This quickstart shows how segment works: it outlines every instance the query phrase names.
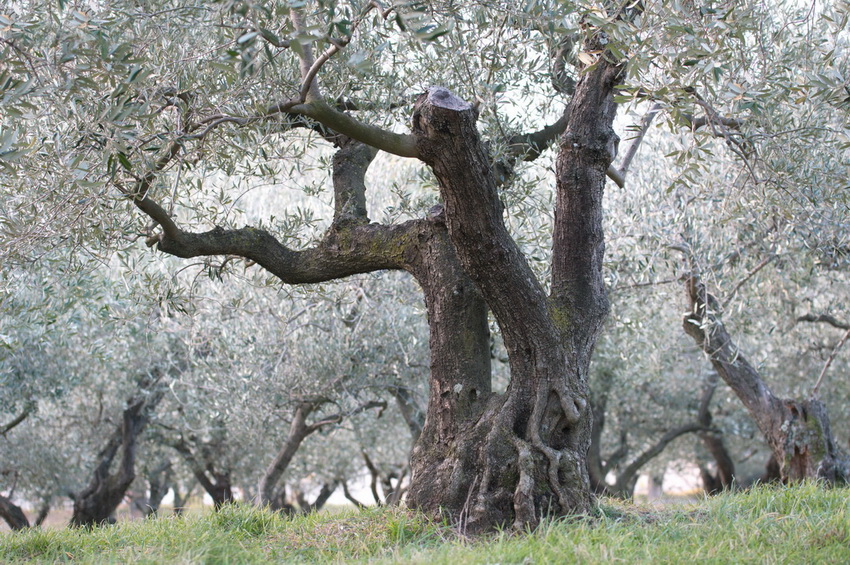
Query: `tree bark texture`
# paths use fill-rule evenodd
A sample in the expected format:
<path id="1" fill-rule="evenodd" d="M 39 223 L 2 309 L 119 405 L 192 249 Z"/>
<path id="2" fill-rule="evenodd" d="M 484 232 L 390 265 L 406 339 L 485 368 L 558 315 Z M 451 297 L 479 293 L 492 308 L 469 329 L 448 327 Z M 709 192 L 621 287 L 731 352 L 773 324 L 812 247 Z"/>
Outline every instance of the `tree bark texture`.
<path id="1" fill-rule="evenodd" d="M 0 516 L 8 525 L 13 530 L 21 530 L 29 527 L 30 524 L 22 509 L 8 498 L 0 495 Z"/>
<path id="2" fill-rule="evenodd" d="M 738 396 L 765 437 L 779 466 L 781 479 L 786 483 L 810 478 L 819 478 L 831 483 L 846 483 L 850 478 L 850 457 L 838 447 L 832 435 L 825 405 L 816 396 L 805 400 L 779 398 L 775 396 L 756 369 L 750 364 L 733 341 L 719 317 L 719 304 L 695 275 L 685 282 L 686 294 L 690 308 L 684 319 L 684 329 L 706 353 L 716 371 Z"/>
<path id="3" fill-rule="evenodd" d="M 595 70 L 587 73 L 579 84 L 558 161 L 558 198 L 555 240 L 557 265 L 553 265 L 553 295 L 551 301 L 507 230 L 491 162 L 476 129 L 477 111 L 447 90 L 436 86 L 420 97 L 414 109 L 413 132 L 421 158 L 434 170 L 445 206 L 446 225 L 460 263 L 492 311 L 501 329 L 510 360 L 511 382 L 504 396 L 490 393 L 489 376 L 472 389 L 456 375 L 447 383 L 432 380 L 433 389 L 424 432 L 414 451 L 409 504 L 432 514 L 443 512 L 473 533 L 500 525 L 535 526 L 543 516 L 588 512 L 592 500 L 586 462 L 591 426 L 587 384 L 587 364 L 608 305 L 601 273 L 602 252 L 601 197 L 616 138 L 611 128 L 615 108 L 611 95 L 619 71 L 603 62 Z M 569 249 L 559 249 L 567 241 Z"/>
<path id="4" fill-rule="evenodd" d="M 138 438 L 145 428 L 152 413 L 164 394 L 162 387 L 157 386 L 158 378 L 151 377 L 143 379 L 138 391 L 128 402 L 122 414 L 122 422 L 110 438 L 106 446 L 98 455 L 98 463 L 89 484 L 74 497 L 74 503 L 71 525 L 90 527 L 109 522 L 135 477 L 135 462 L 137 442 Z M 120 450 L 121 455 L 116 472 L 112 473 L 110 469 Z"/>

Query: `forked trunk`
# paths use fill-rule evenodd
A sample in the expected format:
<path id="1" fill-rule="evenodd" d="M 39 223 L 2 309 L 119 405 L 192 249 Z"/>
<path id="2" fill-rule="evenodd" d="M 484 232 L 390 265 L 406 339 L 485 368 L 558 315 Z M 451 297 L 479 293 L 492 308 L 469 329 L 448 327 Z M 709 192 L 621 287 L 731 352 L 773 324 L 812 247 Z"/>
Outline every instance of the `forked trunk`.
<path id="1" fill-rule="evenodd" d="M 554 239 L 552 296 L 548 297 L 504 225 L 502 207 L 490 161 L 476 129 L 477 114 L 473 107 L 442 88 L 432 88 L 417 101 L 413 119 L 413 131 L 421 157 L 436 173 L 445 207 L 445 224 L 463 270 L 430 292 L 424 283 L 432 340 L 432 387 L 425 427 L 414 451 L 408 503 L 431 514 L 442 513 L 472 533 L 499 526 L 534 527 L 543 516 L 585 513 L 591 508 L 591 493 L 586 461 L 591 427 L 587 382 L 589 358 L 608 306 L 601 271 L 603 249 L 601 204 L 606 170 L 614 155 L 617 139 L 611 128 L 615 106 L 610 96 L 619 70 L 603 61 L 578 84 L 558 161 L 558 198 Z M 490 393 L 489 345 L 486 333 L 486 304 L 492 311 L 502 331 L 510 362 L 511 382 L 505 394 Z M 453 343 L 452 350 L 436 339 Z"/>

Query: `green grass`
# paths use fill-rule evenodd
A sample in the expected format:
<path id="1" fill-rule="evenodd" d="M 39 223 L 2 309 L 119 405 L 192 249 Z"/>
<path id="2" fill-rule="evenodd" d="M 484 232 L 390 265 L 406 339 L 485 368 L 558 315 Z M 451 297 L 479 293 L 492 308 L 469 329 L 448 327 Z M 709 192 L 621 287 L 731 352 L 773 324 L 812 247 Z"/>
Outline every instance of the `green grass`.
<path id="1" fill-rule="evenodd" d="M 822 489 L 812 483 L 794 487 L 761 487 L 746 493 L 721 495 L 686 507 L 659 509 L 602 499 L 593 518 L 548 521 L 531 534 L 500 533 L 473 540 L 464 539 L 448 526 L 432 523 L 415 513 L 398 509 L 372 509 L 286 518 L 247 506 L 230 506 L 217 513 L 125 523 L 92 530 L 34 530 L 0 535 L 0 562 L 21 563 L 79 562 L 84 563 L 329 563 L 344 562 L 449 564 L 480 563 L 606 563 L 619 561 L 633 563 L 850 563 L 850 489 Z"/>

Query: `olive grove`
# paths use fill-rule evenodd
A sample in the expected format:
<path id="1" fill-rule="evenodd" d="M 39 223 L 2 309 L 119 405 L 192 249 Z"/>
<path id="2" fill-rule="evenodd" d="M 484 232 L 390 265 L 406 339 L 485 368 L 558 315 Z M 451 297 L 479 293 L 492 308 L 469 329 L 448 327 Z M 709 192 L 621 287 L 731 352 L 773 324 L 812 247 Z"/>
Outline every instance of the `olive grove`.
<path id="1" fill-rule="evenodd" d="M 629 493 L 637 471 L 676 438 L 691 432 L 715 448 L 720 433 L 708 411 L 717 383 L 648 356 L 633 365 L 627 347 L 612 339 L 594 376 L 590 360 L 614 298 L 662 282 L 687 291 L 685 330 L 749 411 L 787 480 L 816 476 L 840 482 L 848 477 L 848 460 L 832 435 L 817 385 L 787 391 L 813 390 L 810 399 L 781 401 L 729 336 L 721 312 L 753 309 L 769 270 L 801 272 L 780 293 L 845 276 L 847 248 L 847 6 L 708 2 L 369 2 L 40 2 L 16 2 L 2 15 L 0 163 L 4 174 L 4 262 L 27 261 L 58 241 L 102 259 L 146 247 L 174 258 L 167 269 L 205 271 L 229 286 L 249 277 L 307 289 L 368 272 L 405 271 L 419 284 L 427 313 L 429 370 L 373 344 L 383 317 L 361 319 L 355 299 L 326 350 L 291 366 L 289 349 L 255 360 L 250 339 L 213 356 L 219 336 L 255 311 L 237 302 L 216 324 L 209 319 L 175 370 L 211 384 L 251 373 L 271 404 L 248 404 L 249 414 L 173 408 L 172 418 L 200 421 L 212 431 L 194 435 L 165 419 L 154 434 L 177 451 L 207 491 L 228 486 L 235 462 L 200 455 L 231 444 L 231 426 L 256 417 L 273 445 L 256 493 L 261 502 L 283 507 L 280 480 L 300 443 L 319 429 L 395 402 L 415 439 L 405 500 L 409 506 L 447 517 L 471 533 L 503 525 L 533 527 L 545 516 L 589 512 L 593 490 Z M 605 412 L 653 391 L 612 381 L 617 366 L 671 368 L 686 385 L 675 394 L 693 399 L 678 424 L 648 431 L 635 458 L 626 433 L 618 433 L 623 455 L 603 455 Z M 280 201 L 251 208 L 252 195 L 297 186 L 324 203 L 326 214 Z M 680 318 L 655 317 L 637 295 L 634 319 L 672 341 L 682 337 Z M 421 430 L 409 399 L 410 379 L 428 373 L 428 393 Z M 498 384 L 492 330 L 497 331 L 510 370 L 505 388 Z M 806 301 L 789 298 L 791 321 L 841 313 L 803 310 Z M 387 372 L 394 364 L 405 369 L 386 380 L 348 389 L 348 382 Z M 278 388 L 288 367 L 304 378 L 290 390 Z M 629 323 L 624 310 L 614 310 L 609 324 Z M 275 414 L 287 405 L 288 434 Z M 798 375 L 811 374 L 813 362 L 799 368 Z M 822 367 L 824 377 L 841 346 Z"/>

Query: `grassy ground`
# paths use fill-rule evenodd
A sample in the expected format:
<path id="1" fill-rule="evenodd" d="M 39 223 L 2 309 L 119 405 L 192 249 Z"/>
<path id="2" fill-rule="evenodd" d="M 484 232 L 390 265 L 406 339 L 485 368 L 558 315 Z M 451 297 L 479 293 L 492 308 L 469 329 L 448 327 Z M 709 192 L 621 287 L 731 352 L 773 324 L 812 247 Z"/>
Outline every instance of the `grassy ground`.
<path id="1" fill-rule="evenodd" d="M 762 487 L 746 493 L 720 496 L 683 507 L 664 509 L 636 506 L 605 499 L 600 501 L 596 515 L 588 519 L 549 521 L 532 534 L 499 533 L 476 540 L 467 540 L 445 525 L 434 524 L 413 513 L 397 509 L 373 509 L 287 518 L 245 506 L 226 507 L 221 512 L 183 518 L 164 518 L 87 530 L 34 530 L 0 535 L 0 562 L 21 563 L 69 562 L 96 563 L 266 563 L 343 562 L 451 564 L 476 563 L 608 563 L 613 561 L 667 563 L 850 563 L 850 489 L 824 490 L 810 484 L 791 488 Z"/>

